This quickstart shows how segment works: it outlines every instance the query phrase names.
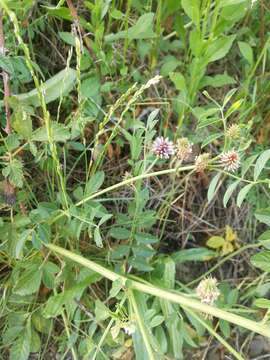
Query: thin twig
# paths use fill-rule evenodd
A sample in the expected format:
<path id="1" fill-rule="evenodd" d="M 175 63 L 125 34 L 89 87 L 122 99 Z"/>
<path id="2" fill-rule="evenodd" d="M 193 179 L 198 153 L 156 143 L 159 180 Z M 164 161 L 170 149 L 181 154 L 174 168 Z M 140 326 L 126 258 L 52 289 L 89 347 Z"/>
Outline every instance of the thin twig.
<path id="1" fill-rule="evenodd" d="M 6 116 L 6 126 L 4 130 L 7 134 L 10 134 L 12 130 L 11 127 L 11 114 L 8 99 L 10 96 L 9 78 L 9 74 L 5 71 L 3 69 L 2 74 L 4 89 L 4 101 Z M 5 55 L 5 41 L 3 27 L 3 13 L 4 12 L 0 11 L 0 56 L 4 57 Z"/>

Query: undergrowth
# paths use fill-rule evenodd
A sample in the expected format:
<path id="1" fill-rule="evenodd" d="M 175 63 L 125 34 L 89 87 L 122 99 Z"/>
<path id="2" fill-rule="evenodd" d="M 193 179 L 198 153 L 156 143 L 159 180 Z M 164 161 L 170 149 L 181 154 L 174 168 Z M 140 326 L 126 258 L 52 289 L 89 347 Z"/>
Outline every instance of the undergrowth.
<path id="1" fill-rule="evenodd" d="M 270 359 L 269 283 L 270 262 L 269 151 L 269 60 L 270 40 L 267 25 L 270 20 L 270 6 L 266 0 L 126 0 L 64 1 L 0 0 L 0 62 L 2 81 L 1 101 L 0 264 L 1 359 L 21 360 L 32 359 L 139 359 Z"/>

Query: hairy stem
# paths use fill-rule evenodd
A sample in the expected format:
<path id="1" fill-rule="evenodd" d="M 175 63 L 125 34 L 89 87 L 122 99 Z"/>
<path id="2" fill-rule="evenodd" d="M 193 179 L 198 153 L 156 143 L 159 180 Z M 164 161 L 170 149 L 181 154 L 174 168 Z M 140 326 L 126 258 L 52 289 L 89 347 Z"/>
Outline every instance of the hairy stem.
<path id="1" fill-rule="evenodd" d="M 215 307 L 204 304 L 179 292 L 174 292 L 162 289 L 152 285 L 129 279 L 125 276 L 116 273 L 96 263 L 70 251 L 53 244 L 47 244 L 46 246 L 51 250 L 76 262 L 81 265 L 86 267 L 100 274 L 104 277 L 113 281 L 120 279 L 123 283 L 127 283 L 129 288 L 133 289 L 170 301 L 191 309 L 200 312 L 225 320 L 249 330 L 270 338 L 270 327 L 263 324 L 263 323 L 254 321 Z"/>

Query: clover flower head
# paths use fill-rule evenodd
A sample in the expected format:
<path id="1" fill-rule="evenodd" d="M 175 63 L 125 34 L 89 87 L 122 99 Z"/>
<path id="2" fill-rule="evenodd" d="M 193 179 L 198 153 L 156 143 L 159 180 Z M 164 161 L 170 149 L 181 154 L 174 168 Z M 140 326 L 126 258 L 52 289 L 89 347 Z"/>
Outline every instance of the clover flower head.
<path id="1" fill-rule="evenodd" d="M 168 159 L 170 156 L 174 155 L 174 146 L 172 141 L 171 141 L 167 138 L 162 137 L 158 137 L 154 142 L 152 148 L 152 150 L 156 156 L 162 159 Z"/>
<path id="2" fill-rule="evenodd" d="M 198 173 L 202 173 L 207 167 L 209 163 L 210 155 L 209 153 L 205 153 L 198 155 L 195 160 L 195 168 Z"/>
<path id="3" fill-rule="evenodd" d="M 240 166 L 240 158 L 239 154 L 235 149 L 228 151 L 220 155 L 220 164 L 223 166 L 224 170 L 233 172 L 237 170 Z"/>
<path id="4" fill-rule="evenodd" d="M 176 151 L 176 157 L 180 160 L 184 160 L 188 158 L 188 157 L 192 152 L 192 143 L 189 142 L 188 138 L 184 137 L 177 140 Z"/>
<path id="5" fill-rule="evenodd" d="M 239 125 L 235 124 L 231 124 L 227 130 L 227 136 L 232 139 L 238 139 L 240 136 L 240 129 Z"/>
<path id="6" fill-rule="evenodd" d="M 196 289 L 196 293 L 199 298 L 201 302 L 212 306 L 214 303 L 218 298 L 220 294 L 220 292 L 217 286 L 217 279 L 212 277 L 208 277 L 200 281 L 200 282 Z"/>

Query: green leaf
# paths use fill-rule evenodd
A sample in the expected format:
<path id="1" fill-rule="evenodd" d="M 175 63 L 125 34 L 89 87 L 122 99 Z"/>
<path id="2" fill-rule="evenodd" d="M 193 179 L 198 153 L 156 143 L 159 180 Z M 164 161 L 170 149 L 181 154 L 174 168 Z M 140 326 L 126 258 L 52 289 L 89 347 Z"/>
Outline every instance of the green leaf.
<path id="1" fill-rule="evenodd" d="M 44 283 L 47 288 L 53 289 L 55 284 L 55 274 L 60 271 L 59 267 L 53 263 L 49 261 L 43 266 L 43 272 L 42 279 Z"/>
<path id="2" fill-rule="evenodd" d="M 166 335 L 162 327 L 161 326 L 156 328 L 154 333 L 157 340 L 160 346 L 161 350 L 164 353 L 162 354 L 166 354 L 168 350 L 168 346 L 167 339 Z"/>
<path id="3" fill-rule="evenodd" d="M 8 151 L 11 152 L 19 146 L 20 144 L 19 140 L 18 135 L 14 134 L 9 134 L 5 139 L 5 143 Z"/>
<path id="4" fill-rule="evenodd" d="M 239 49 L 244 58 L 247 60 L 250 65 L 254 64 L 253 63 L 253 52 L 251 46 L 247 43 L 242 41 L 238 41 L 238 43 Z"/>
<path id="5" fill-rule="evenodd" d="M 58 7 L 44 6 L 45 7 L 49 15 L 57 17 L 61 19 L 72 21 L 73 21 L 73 19 L 70 12 L 69 8 L 65 7 Z"/>
<path id="6" fill-rule="evenodd" d="M 119 292 L 123 289 L 124 284 L 121 278 L 118 279 L 112 282 L 112 288 L 110 290 L 110 298 L 112 298 L 116 297 Z"/>
<path id="7" fill-rule="evenodd" d="M 0 58 L 0 68 L 6 72 L 11 75 L 14 73 L 14 70 L 11 59 L 10 57 L 1 55 Z"/>
<path id="8" fill-rule="evenodd" d="M 70 68 L 66 68 L 58 73 L 41 85 L 41 91 L 44 95 L 45 102 L 49 103 L 59 98 L 68 94 L 72 89 L 75 83 L 76 79 L 76 71 Z M 36 107 L 41 106 L 37 88 L 30 91 L 30 92 L 13 96 L 23 103 L 29 105 Z"/>
<path id="9" fill-rule="evenodd" d="M 95 101 L 96 103 L 100 104 L 101 102 L 100 87 L 101 89 L 100 79 L 98 75 L 94 75 L 89 77 L 82 81 L 81 88 L 81 94 L 83 98 L 87 99 L 91 99 Z"/>
<path id="10" fill-rule="evenodd" d="M 181 63 L 181 61 L 175 57 L 171 55 L 167 56 L 166 56 L 163 62 L 163 64 L 160 70 L 160 74 L 164 77 L 168 76 L 168 75 L 176 69 Z"/>
<path id="11" fill-rule="evenodd" d="M 222 2 L 220 4 L 221 7 L 225 7 L 228 6 L 241 4 L 242 3 L 247 1 L 245 0 L 222 0 Z"/>
<path id="12" fill-rule="evenodd" d="M 228 202 L 232 195 L 232 194 L 237 187 L 241 180 L 238 180 L 229 185 L 224 195 L 223 200 L 223 206 L 226 207 Z"/>
<path id="13" fill-rule="evenodd" d="M 101 236 L 100 232 L 99 227 L 95 227 L 94 234 L 94 240 L 97 246 L 101 248 L 103 247 L 102 237 Z"/>
<path id="14" fill-rule="evenodd" d="M 102 321 L 106 319 L 111 315 L 110 311 L 100 300 L 96 300 L 95 303 L 95 311 L 96 321 Z"/>
<path id="15" fill-rule="evenodd" d="M 75 295 L 72 291 L 72 290 L 68 290 L 64 292 L 50 297 L 46 304 L 46 305 L 43 312 L 43 316 L 46 318 L 55 317 L 61 314 L 64 305 L 72 300 Z"/>
<path id="16" fill-rule="evenodd" d="M 176 268 L 175 263 L 171 257 L 167 257 L 169 258 L 165 258 L 163 263 L 164 263 L 163 282 L 164 287 L 171 289 L 173 289 L 175 285 L 175 280 Z"/>
<path id="17" fill-rule="evenodd" d="M 39 351 L 41 347 L 41 342 L 40 337 L 38 333 L 32 329 L 31 332 L 31 337 L 30 348 L 30 352 L 36 353 L 39 352 Z"/>
<path id="18" fill-rule="evenodd" d="M 23 248 L 27 239 L 29 238 L 32 232 L 32 229 L 28 229 L 24 231 L 23 231 L 18 238 L 18 240 L 16 244 L 15 251 L 15 256 L 18 260 L 18 258 L 22 258 L 23 252 Z"/>
<path id="19" fill-rule="evenodd" d="M 195 57 L 199 57 L 203 46 L 203 42 L 201 41 L 200 32 L 198 29 L 194 28 L 190 33 L 189 40 L 189 45 L 192 53 Z"/>
<path id="20" fill-rule="evenodd" d="M 251 263 L 256 267 L 266 272 L 270 272 L 270 251 L 268 250 L 264 251 L 260 251 L 262 252 L 256 254 L 251 257 Z"/>
<path id="21" fill-rule="evenodd" d="M 131 248 L 127 245 L 121 245 L 116 248 L 116 249 L 112 251 L 112 255 L 111 256 L 113 260 L 117 259 L 121 259 L 129 253 L 130 249 Z"/>
<path id="22" fill-rule="evenodd" d="M 256 219 L 263 223 L 268 224 L 266 225 L 270 226 L 270 207 L 266 208 L 256 210 L 255 215 Z"/>
<path id="23" fill-rule="evenodd" d="M 208 203 L 210 203 L 214 197 L 215 196 L 218 183 L 221 176 L 221 173 L 217 173 L 212 179 L 209 186 L 207 194 Z"/>
<path id="24" fill-rule="evenodd" d="M 237 201 L 236 202 L 238 207 L 241 207 L 242 203 L 246 197 L 249 191 L 250 191 L 254 184 L 248 184 L 242 188 L 238 194 L 237 199 Z"/>
<path id="25" fill-rule="evenodd" d="M 199 25 L 200 15 L 200 1 L 198 0 L 182 0 L 181 3 L 183 8 L 185 12 L 188 16 L 197 26 Z"/>
<path id="26" fill-rule="evenodd" d="M 162 324 L 164 320 L 164 316 L 160 315 L 155 316 L 152 320 L 151 320 L 149 325 L 150 327 L 151 328 L 156 327 Z"/>
<path id="27" fill-rule="evenodd" d="M 62 311 L 64 306 L 68 304 L 73 303 L 74 298 L 80 298 L 84 289 L 91 284 L 97 281 L 101 278 L 99 274 L 95 273 L 91 273 L 93 274 L 89 275 L 82 281 L 71 288 L 61 293 L 51 296 L 47 302 L 45 307 L 43 311 L 43 316 L 46 318 L 55 317 L 59 315 Z"/>
<path id="28" fill-rule="evenodd" d="M 254 170 L 254 180 L 256 181 L 259 177 L 267 162 L 270 158 L 270 149 L 268 149 L 261 153 L 256 162 Z"/>
<path id="29" fill-rule="evenodd" d="M 61 39 L 66 43 L 69 45 L 74 46 L 75 46 L 75 38 L 73 34 L 69 32 L 63 32 L 59 31 L 58 34 Z"/>
<path id="30" fill-rule="evenodd" d="M 226 339 L 229 338 L 231 331 L 229 322 L 226 321 L 221 319 L 220 321 L 219 319 L 219 326 L 221 331 Z"/>
<path id="31" fill-rule="evenodd" d="M 51 233 L 51 229 L 49 225 L 45 223 L 43 224 L 39 224 L 37 228 L 37 235 L 39 239 L 40 239 L 42 243 L 48 244 L 50 241 Z"/>
<path id="32" fill-rule="evenodd" d="M 96 192 L 102 185 L 104 181 L 105 177 L 105 173 L 102 171 L 98 171 L 98 172 L 91 176 L 91 177 L 85 186 L 85 195 L 90 195 Z"/>
<path id="33" fill-rule="evenodd" d="M 152 271 L 154 268 L 150 265 L 149 265 L 147 261 L 143 258 L 142 258 L 135 257 L 128 261 L 129 265 L 130 265 L 140 271 L 146 271 L 144 272 Z"/>
<path id="34" fill-rule="evenodd" d="M 218 254 L 214 251 L 203 247 L 199 247 L 199 248 L 190 249 L 186 249 L 176 252 L 172 254 L 172 258 L 177 264 L 182 263 L 188 261 L 203 261 L 201 262 L 207 261 L 213 258 L 214 257 Z"/>
<path id="35" fill-rule="evenodd" d="M 52 121 L 50 125 L 51 131 L 51 140 L 57 142 L 65 142 L 70 139 L 70 132 L 68 128 L 63 124 Z M 43 126 L 39 128 L 32 134 L 32 136 L 31 140 L 33 141 L 44 142 L 49 141 L 49 135 L 48 135 L 46 126 Z"/>
<path id="36" fill-rule="evenodd" d="M 34 293 L 39 289 L 41 281 L 42 274 L 42 270 L 40 268 L 40 264 L 35 263 L 33 264 L 23 271 L 20 277 L 13 290 L 14 293 L 22 296 L 24 295 L 28 295 Z"/>
<path id="37" fill-rule="evenodd" d="M 221 38 L 219 38 L 213 41 L 207 48 L 205 55 L 205 61 L 208 63 L 216 61 L 222 59 L 229 51 L 235 39 L 236 35 L 232 35 Z"/>
<path id="38" fill-rule="evenodd" d="M 177 90 L 180 91 L 185 91 L 187 90 L 186 83 L 184 76 L 179 72 L 171 72 L 169 75 L 169 76 L 171 80 L 174 84 Z"/>
<path id="39" fill-rule="evenodd" d="M 121 240 L 128 239 L 130 235 L 130 230 L 129 230 L 125 228 L 119 227 L 114 227 L 110 229 L 109 234 L 112 237 L 118 240 Z"/>
<path id="40" fill-rule="evenodd" d="M 111 11 L 110 15 L 113 19 L 120 20 L 125 17 L 124 13 L 123 13 L 119 10 L 115 8 Z"/>
<path id="41" fill-rule="evenodd" d="M 208 243 L 206 243 L 208 247 L 215 249 L 217 249 L 223 246 L 225 242 L 224 238 L 220 236 L 213 236 L 206 242 Z"/>
<path id="42" fill-rule="evenodd" d="M 106 36 L 105 37 L 105 41 L 108 42 L 112 42 L 121 39 L 127 39 L 131 40 L 140 39 L 147 39 L 156 37 L 156 35 L 153 31 L 153 27 L 154 13 L 147 13 L 141 16 L 140 16 L 135 25 L 131 26 L 131 27 L 124 31 L 121 31 L 115 34 L 110 34 Z"/>
<path id="43" fill-rule="evenodd" d="M 22 162 L 18 160 L 13 158 L 10 163 L 9 163 L 2 169 L 2 173 L 4 177 L 9 179 L 9 180 L 15 187 L 19 187 L 19 188 L 23 186 L 23 166 Z"/>
<path id="44" fill-rule="evenodd" d="M 254 302 L 254 305 L 257 307 L 265 309 L 270 309 L 270 300 L 268 299 L 262 298 L 258 298 L 260 299 L 256 299 Z"/>
<path id="45" fill-rule="evenodd" d="M 19 108 L 17 108 L 14 112 L 12 116 L 12 126 L 15 131 L 24 138 L 27 139 L 31 138 L 32 132 L 32 121 L 30 115 L 25 111 Z"/>
<path id="46" fill-rule="evenodd" d="M 200 89 L 205 87 L 207 86 L 211 86 L 216 88 L 225 86 L 226 85 L 231 85 L 236 83 L 236 81 L 230 76 L 226 73 L 222 74 L 218 74 L 214 76 L 205 76 L 200 83 L 199 87 Z"/>
<path id="47" fill-rule="evenodd" d="M 29 357 L 30 352 L 31 336 L 31 329 L 30 324 L 26 326 L 26 327 L 20 334 L 19 336 L 14 342 L 10 350 L 10 356 L 9 358 L 13 360 L 27 360 Z"/>
<path id="48" fill-rule="evenodd" d="M 146 233 L 136 233 L 135 236 L 136 241 L 141 244 L 150 244 L 158 242 L 158 238 L 156 236 Z"/>
<path id="49" fill-rule="evenodd" d="M 45 334 L 49 334 L 52 323 L 53 322 L 49 319 L 46 319 L 42 314 L 41 310 L 38 310 L 34 312 L 32 316 L 32 323 L 35 329 L 39 332 Z"/>
<path id="50" fill-rule="evenodd" d="M 253 155 L 247 158 L 241 165 L 241 177 L 243 178 L 247 172 L 258 156 L 258 154 L 254 155 Z"/>
<path id="51" fill-rule="evenodd" d="M 261 242 L 261 245 L 270 250 L 270 230 L 268 230 L 266 231 L 259 236 L 258 241 Z"/>

